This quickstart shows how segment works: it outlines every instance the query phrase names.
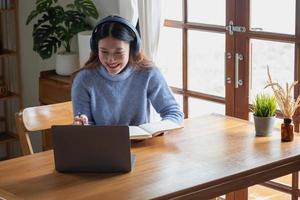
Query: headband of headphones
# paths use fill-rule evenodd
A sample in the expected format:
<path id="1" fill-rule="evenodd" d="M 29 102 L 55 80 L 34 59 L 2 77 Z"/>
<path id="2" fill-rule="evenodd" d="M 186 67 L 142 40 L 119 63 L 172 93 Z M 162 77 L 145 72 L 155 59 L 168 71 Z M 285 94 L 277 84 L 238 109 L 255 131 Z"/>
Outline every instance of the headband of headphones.
<path id="1" fill-rule="evenodd" d="M 127 20 L 119 16 L 111 15 L 109 16 L 108 16 L 99 21 L 93 30 L 92 35 L 90 41 L 90 47 L 92 51 L 97 52 L 98 52 L 98 44 L 96 40 L 96 34 L 103 24 L 110 22 L 114 22 L 119 23 L 125 26 L 130 29 L 134 33 L 135 37 L 131 48 L 134 54 L 138 53 L 140 50 L 141 44 L 141 40 L 138 32 L 134 26 Z"/>

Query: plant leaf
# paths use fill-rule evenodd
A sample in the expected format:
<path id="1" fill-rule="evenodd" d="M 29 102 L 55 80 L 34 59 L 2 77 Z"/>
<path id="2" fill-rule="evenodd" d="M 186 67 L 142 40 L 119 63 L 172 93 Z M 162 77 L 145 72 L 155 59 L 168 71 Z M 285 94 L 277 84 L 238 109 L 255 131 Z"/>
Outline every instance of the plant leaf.
<path id="1" fill-rule="evenodd" d="M 65 21 L 64 21 L 66 28 L 67 26 L 69 30 L 68 32 L 73 35 L 75 35 L 79 32 L 90 29 L 91 28 L 89 24 L 85 21 L 84 15 L 78 11 L 69 10 L 65 12 Z"/>
<path id="2" fill-rule="evenodd" d="M 255 99 L 255 103 L 254 101 L 253 106 L 254 115 L 260 117 L 268 117 L 275 116 L 276 110 L 276 100 L 274 96 L 271 96 L 267 94 L 265 94 L 261 93 L 263 94 L 258 94 Z"/>
<path id="3" fill-rule="evenodd" d="M 62 38 L 67 32 L 67 30 L 62 26 L 57 26 L 55 30 L 56 35 L 60 38 Z"/>
<path id="4" fill-rule="evenodd" d="M 27 18 L 26 22 L 26 26 L 27 25 L 40 13 L 36 10 L 33 10 Z"/>
<path id="5" fill-rule="evenodd" d="M 34 33 L 36 29 L 40 26 L 45 23 L 47 24 L 47 22 L 48 22 L 50 18 L 48 14 L 47 13 L 45 14 L 38 20 L 36 24 L 35 23 L 33 27 L 33 31 Z"/>
<path id="6" fill-rule="evenodd" d="M 35 51 L 42 57 L 40 58 L 46 59 L 51 57 L 52 53 L 56 53 L 57 49 L 61 46 L 61 42 L 55 36 L 54 31 L 55 29 L 49 25 L 42 25 L 34 31 L 33 35 L 34 43 L 34 51 Z"/>
<path id="7" fill-rule="evenodd" d="M 75 0 L 74 3 L 74 4 L 78 11 L 84 14 L 86 18 L 87 17 L 94 17 L 92 18 L 97 19 L 99 16 L 97 9 L 94 4 L 92 0 Z"/>
<path id="8" fill-rule="evenodd" d="M 56 1 L 54 0 L 37 0 L 36 3 L 36 11 L 37 9 L 40 13 L 43 12 L 49 8 L 52 4 L 57 2 L 57 0 Z"/>
<path id="9" fill-rule="evenodd" d="M 58 24 L 63 22 L 64 18 L 64 9 L 60 6 L 57 6 L 49 8 L 48 12 L 49 16 L 49 23 L 53 25 L 53 26 L 57 26 Z"/>
<path id="10" fill-rule="evenodd" d="M 75 5 L 73 4 L 67 4 L 66 7 L 71 9 L 75 9 Z"/>

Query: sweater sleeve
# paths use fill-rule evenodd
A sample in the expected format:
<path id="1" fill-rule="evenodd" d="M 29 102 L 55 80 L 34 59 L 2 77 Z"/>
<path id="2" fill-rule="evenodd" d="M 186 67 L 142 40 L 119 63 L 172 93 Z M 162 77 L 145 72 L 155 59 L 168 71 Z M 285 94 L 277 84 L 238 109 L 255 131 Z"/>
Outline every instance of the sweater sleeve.
<path id="1" fill-rule="evenodd" d="M 88 79 L 87 74 L 85 70 L 79 72 L 78 73 L 74 79 L 72 86 L 71 92 L 71 96 L 74 116 L 78 115 L 79 113 L 87 116 L 90 124 L 94 124 L 94 120 L 92 116 L 91 109 L 91 99 L 87 82 Z"/>
<path id="2" fill-rule="evenodd" d="M 183 114 L 171 91 L 164 78 L 157 67 L 156 69 L 156 67 L 151 70 L 147 94 L 150 101 L 154 108 L 160 115 L 163 121 L 164 120 L 170 120 L 177 123 L 181 123 L 183 119 Z"/>

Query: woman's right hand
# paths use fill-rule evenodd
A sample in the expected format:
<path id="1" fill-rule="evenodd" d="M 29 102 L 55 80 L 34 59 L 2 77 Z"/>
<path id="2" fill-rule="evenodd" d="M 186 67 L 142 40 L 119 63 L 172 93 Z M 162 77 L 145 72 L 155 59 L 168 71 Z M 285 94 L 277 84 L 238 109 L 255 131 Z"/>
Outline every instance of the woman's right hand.
<path id="1" fill-rule="evenodd" d="M 74 121 L 73 124 L 76 125 L 87 125 L 89 124 L 88 119 L 88 117 L 87 116 L 83 114 L 80 114 L 74 117 Z"/>

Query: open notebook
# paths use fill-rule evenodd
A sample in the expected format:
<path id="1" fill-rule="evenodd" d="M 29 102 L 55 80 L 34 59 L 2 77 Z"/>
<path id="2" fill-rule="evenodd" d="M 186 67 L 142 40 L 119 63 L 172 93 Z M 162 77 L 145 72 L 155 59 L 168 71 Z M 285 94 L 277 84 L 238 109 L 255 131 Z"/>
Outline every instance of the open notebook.
<path id="1" fill-rule="evenodd" d="M 145 139 L 153 137 L 159 135 L 159 134 L 167 131 L 177 129 L 182 128 L 184 127 L 180 125 L 169 120 L 165 120 L 161 121 L 149 123 L 147 123 L 137 126 L 129 126 L 130 138 L 131 139 Z"/>

